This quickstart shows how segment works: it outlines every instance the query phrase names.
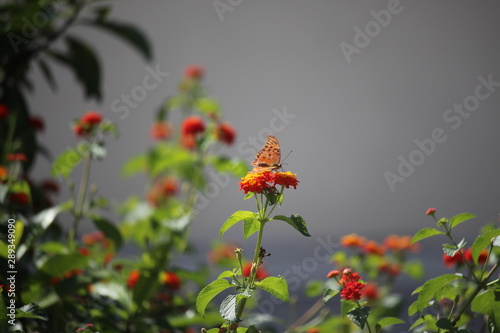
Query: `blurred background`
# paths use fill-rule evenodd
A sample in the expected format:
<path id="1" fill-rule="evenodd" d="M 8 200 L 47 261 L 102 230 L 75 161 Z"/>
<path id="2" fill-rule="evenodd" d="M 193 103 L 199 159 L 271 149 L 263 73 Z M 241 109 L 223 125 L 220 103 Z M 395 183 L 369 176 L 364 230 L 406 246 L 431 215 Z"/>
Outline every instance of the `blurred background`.
<path id="1" fill-rule="evenodd" d="M 56 80 L 60 83 L 58 91 L 53 93 L 35 68 L 36 92 L 29 102 L 33 112 L 46 118 L 46 130 L 39 138 L 55 155 L 77 142 L 68 124 L 87 110 L 95 109 L 118 125 L 122 137 L 109 143 L 109 158 L 93 170 L 92 175 L 102 194 L 119 203 L 132 194 L 141 194 L 145 189 L 145 180 L 140 177 L 124 179 L 121 174 L 122 165 L 132 155 L 145 150 L 152 144 L 149 133 L 155 112 L 167 96 L 174 94 L 182 69 L 191 64 L 201 64 L 206 70 L 205 84 L 209 87 L 208 93 L 220 101 L 226 119 L 237 128 L 237 142 L 224 153 L 251 161 L 269 133 L 274 133 L 280 141 L 283 155 L 289 154 L 284 168 L 297 174 L 300 184 L 297 190 L 289 192 L 278 214 L 298 213 L 305 218 L 312 238 L 305 238 L 291 228 L 271 224 L 264 238 L 264 247 L 273 254 L 267 261 L 267 269 L 273 274 L 283 274 L 294 267 L 304 267 L 319 245 L 333 250 L 341 236 L 353 232 L 379 241 L 391 234 L 412 234 L 435 223 L 424 213 L 429 206 L 437 208 L 437 218 L 467 211 L 477 215 L 476 221 L 456 228 L 471 244 L 482 225 L 497 221 L 499 212 L 500 122 L 500 45 L 500 3 L 463 1 L 422 2 L 407 0 L 336 1 L 186 0 L 182 1 L 120 1 L 114 3 L 113 16 L 135 24 L 147 34 L 154 48 L 154 59 L 147 63 L 122 42 L 88 27 L 75 27 L 72 32 L 96 45 L 103 64 L 103 103 L 85 101 L 72 73 L 57 67 Z M 191 238 L 200 253 L 199 258 L 180 258 L 178 265 L 189 267 L 205 260 L 204 254 L 217 236 L 221 225 L 235 210 L 252 210 L 254 202 L 244 200 L 237 179 L 230 179 L 202 208 L 192 227 Z M 424 242 L 421 254 L 428 262 L 428 278 L 443 272 L 439 250 L 444 239 Z M 151 70 L 161 72 L 158 87 L 147 91 L 147 96 L 127 106 L 122 97 L 131 94 Z M 318 262 L 303 274 L 323 278 L 332 267 L 327 261 Z M 250 251 L 255 238 L 242 245 L 241 229 L 233 228 L 223 238 L 239 243 Z M 38 159 L 35 173 L 45 177 L 50 171 L 49 162 Z"/>

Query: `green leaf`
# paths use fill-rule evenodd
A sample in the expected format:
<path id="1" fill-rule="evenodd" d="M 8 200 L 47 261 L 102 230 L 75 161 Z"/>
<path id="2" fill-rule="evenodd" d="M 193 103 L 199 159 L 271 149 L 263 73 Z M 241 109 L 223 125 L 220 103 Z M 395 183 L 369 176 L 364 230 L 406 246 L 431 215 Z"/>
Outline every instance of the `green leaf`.
<path id="1" fill-rule="evenodd" d="M 234 294 L 232 295 L 228 295 L 222 302 L 220 308 L 220 314 L 222 318 L 231 323 L 235 323 L 240 321 L 240 320 L 237 316 L 236 310 L 237 300 L 237 296 L 239 295 Z"/>
<path id="2" fill-rule="evenodd" d="M 471 247 L 471 253 L 475 263 L 476 263 L 477 265 L 479 256 L 482 250 L 491 244 L 491 243 L 495 238 L 496 237 L 500 236 L 500 229 L 494 229 L 484 233 L 483 235 L 478 236 L 474 242 Z"/>
<path id="3" fill-rule="evenodd" d="M 40 268 L 41 271 L 51 276 L 58 276 L 63 274 L 64 272 L 79 268 L 82 268 L 86 266 L 89 258 L 82 255 L 78 253 L 72 253 L 68 254 L 57 254 L 51 257 L 44 262 Z"/>
<path id="4" fill-rule="evenodd" d="M 383 328 L 387 326 L 398 324 L 402 324 L 406 323 L 402 320 L 398 318 L 394 317 L 387 317 L 380 319 L 376 324 L 376 330 L 377 332 L 381 330 Z"/>
<path id="5" fill-rule="evenodd" d="M 152 60 L 152 53 L 151 46 L 148 40 L 144 34 L 140 30 L 134 26 L 130 24 L 119 23 L 112 21 L 93 21 L 87 20 L 82 22 L 100 28 L 109 32 L 129 43 L 130 45 L 134 47 L 148 60 Z"/>
<path id="6" fill-rule="evenodd" d="M 420 312 L 429 305 L 428 303 L 435 298 L 438 292 L 447 285 L 452 282 L 459 279 L 463 279 L 463 276 L 456 275 L 452 274 L 446 274 L 427 281 L 423 286 L 419 288 L 419 295 L 416 302 L 415 309 Z"/>
<path id="7" fill-rule="evenodd" d="M 125 163 L 122 169 L 122 174 L 124 177 L 128 177 L 132 176 L 132 175 L 143 171 L 146 170 L 147 162 L 146 156 L 144 155 L 136 155 L 138 156 L 134 156 L 127 161 Z"/>
<path id="8" fill-rule="evenodd" d="M 247 192 L 249 193 L 245 194 L 244 199 L 245 200 L 252 198 L 255 194 L 254 192 Z"/>
<path id="9" fill-rule="evenodd" d="M 279 276 L 280 277 L 268 277 L 261 281 L 254 284 L 258 287 L 268 292 L 277 298 L 287 302 L 289 301 L 289 296 L 288 285 L 286 281 L 283 277 Z"/>
<path id="10" fill-rule="evenodd" d="M 355 324 L 362 329 L 363 329 L 366 323 L 371 308 L 367 306 L 361 306 L 353 309 L 347 313 L 347 317 Z"/>
<path id="11" fill-rule="evenodd" d="M 273 217 L 273 220 L 280 220 L 286 222 L 298 231 L 303 235 L 308 237 L 312 236 L 308 232 L 305 220 L 300 216 L 296 214 L 291 214 L 290 218 L 282 215 L 277 215 Z"/>
<path id="12" fill-rule="evenodd" d="M 6 304 L 5 305 L 3 294 L 4 294 L 3 289 L 4 288 L 0 287 L 0 331 L 3 332 L 7 332 L 7 322 L 9 318 L 7 316 L 8 312 Z"/>
<path id="13" fill-rule="evenodd" d="M 462 213 L 454 216 L 450 219 L 450 228 L 452 229 L 458 225 L 468 220 L 476 217 L 475 215 L 468 213 Z"/>
<path id="14" fill-rule="evenodd" d="M 260 229 L 260 226 L 261 222 L 257 219 L 254 217 L 250 218 L 244 220 L 243 228 L 244 240 L 247 240 L 249 236 L 256 232 Z"/>
<path id="15" fill-rule="evenodd" d="M 219 234 L 219 241 L 225 232 L 234 225 L 242 220 L 247 219 L 254 218 L 254 213 L 250 211 L 238 211 L 234 213 L 224 222 L 224 223 L 221 228 Z"/>
<path id="16" fill-rule="evenodd" d="M 48 317 L 46 313 L 38 304 L 34 303 L 29 303 L 20 308 L 16 310 L 16 318 L 31 318 L 38 319 L 46 321 L 48 321 Z"/>
<path id="17" fill-rule="evenodd" d="M 121 233 L 117 227 L 110 221 L 102 217 L 98 216 L 93 216 L 92 219 L 96 228 L 103 232 L 106 237 L 107 238 L 113 241 L 116 250 L 120 248 L 123 243 L 123 239 Z"/>
<path id="18" fill-rule="evenodd" d="M 308 281 L 306 285 L 305 292 L 306 296 L 312 298 L 316 297 L 322 294 L 324 289 L 324 285 L 323 281 L 311 280 L 313 281 Z"/>
<path id="19" fill-rule="evenodd" d="M 216 114 L 220 114 L 220 108 L 219 104 L 215 99 L 207 97 L 203 97 L 203 98 L 198 99 L 196 105 L 196 109 L 205 114 L 215 113 Z"/>
<path id="20" fill-rule="evenodd" d="M 332 298 L 339 293 L 339 291 L 328 288 L 329 289 L 326 289 L 323 295 L 323 303 L 325 304 Z"/>
<path id="21" fill-rule="evenodd" d="M 224 279 L 218 279 L 203 288 L 198 295 L 196 299 L 196 308 L 199 313 L 204 317 L 206 307 L 211 300 L 220 293 L 226 289 L 235 286 Z"/>
<path id="22" fill-rule="evenodd" d="M 234 276 L 234 272 L 232 271 L 226 270 L 219 274 L 220 275 L 216 278 L 219 279 L 228 278 L 232 278 Z"/>
<path id="23" fill-rule="evenodd" d="M 222 156 L 211 156 L 208 160 L 218 172 L 222 173 L 225 172 L 229 173 L 236 177 L 243 177 L 249 170 L 247 164 L 247 162 L 240 159 L 230 159 L 226 157 Z"/>
<path id="24" fill-rule="evenodd" d="M 447 318 L 443 318 L 445 317 L 438 319 L 436 322 L 436 326 L 439 328 L 446 329 L 448 330 L 453 328 L 453 325 L 451 321 Z"/>
<path id="25" fill-rule="evenodd" d="M 432 236 L 444 234 L 444 233 L 434 228 L 428 227 L 430 228 L 424 228 L 420 230 L 416 233 L 412 239 L 411 244 L 413 244 L 417 242 L 426 238 L 432 237 Z"/>
<path id="26" fill-rule="evenodd" d="M 83 159 L 83 155 L 79 154 L 76 150 L 68 149 L 58 156 L 52 165 L 52 176 L 57 177 L 61 176 L 65 178 L 68 178 L 73 169 L 79 165 Z"/>

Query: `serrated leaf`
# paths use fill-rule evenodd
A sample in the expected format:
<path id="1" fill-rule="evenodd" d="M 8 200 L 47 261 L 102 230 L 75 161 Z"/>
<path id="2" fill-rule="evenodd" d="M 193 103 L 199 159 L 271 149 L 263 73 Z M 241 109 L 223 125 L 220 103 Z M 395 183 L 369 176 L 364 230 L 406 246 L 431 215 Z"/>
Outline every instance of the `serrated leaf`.
<path id="1" fill-rule="evenodd" d="M 450 228 L 452 229 L 458 225 L 466 221 L 476 217 L 475 215 L 468 213 L 462 213 L 454 216 L 450 219 Z"/>
<path id="2" fill-rule="evenodd" d="M 203 288 L 198 295 L 196 299 L 196 308 L 199 313 L 204 317 L 206 307 L 211 300 L 220 293 L 226 289 L 235 286 L 224 279 L 218 279 Z"/>
<path id="3" fill-rule="evenodd" d="M 482 250 L 488 246 L 489 246 L 493 239 L 496 239 L 496 237 L 500 236 L 500 229 L 494 229 L 484 233 L 483 235 L 478 236 L 474 242 L 471 247 L 471 252 L 474 262 L 477 264 L 479 256 Z"/>
<path id="4" fill-rule="evenodd" d="M 289 217 L 288 217 L 281 215 L 277 215 L 273 217 L 273 220 L 280 220 L 286 222 L 303 235 L 308 237 L 312 236 L 308 232 L 305 220 L 299 215 L 295 214 L 293 214 Z"/>
<path id="5" fill-rule="evenodd" d="M 280 277 L 268 277 L 261 281 L 254 284 L 258 287 L 268 292 L 277 298 L 287 302 L 289 301 L 289 296 L 288 285 L 286 281 L 283 277 L 279 276 Z"/>
<path id="6" fill-rule="evenodd" d="M 440 292 L 443 287 L 452 282 L 459 279 L 463 279 L 463 277 L 458 275 L 450 274 L 446 274 L 427 281 L 420 289 L 419 295 L 415 304 L 416 310 L 420 312 L 429 305 L 428 303 L 433 299 L 434 299 L 437 293 Z"/>
<path id="7" fill-rule="evenodd" d="M 455 245 L 449 244 L 443 244 L 442 251 L 443 249 L 443 253 L 451 257 L 453 257 L 460 249 L 461 248 L 457 248 Z"/>
<path id="8" fill-rule="evenodd" d="M 68 178 L 73 169 L 79 165 L 84 157 L 75 150 L 71 149 L 68 149 L 61 154 L 60 154 L 52 164 L 52 170 L 51 172 L 52 176 L 57 177 L 61 176 L 65 178 Z"/>
<path id="9" fill-rule="evenodd" d="M 226 270 L 219 274 L 220 275 L 216 278 L 219 279 L 228 278 L 232 278 L 234 274 L 232 271 Z"/>
<path id="10" fill-rule="evenodd" d="M 237 316 L 236 310 L 237 300 L 237 296 L 238 295 L 234 294 L 232 295 L 228 295 L 222 302 L 220 308 L 220 314 L 222 318 L 231 323 L 239 322 L 240 321 L 238 317 Z"/>
<path id="11" fill-rule="evenodd" d="M 250 211 L 238 211 L 234 213 L 224 222 L 224 223 L 221 228 L 219 234 L 219 241 L 225 232 L 234 225 L 239 222 L 246 219 L 254 218 L 254 213 Z"/>
<path id="12" fill-rule="evenodd" d="M 119 247 L 120 249 L 123 243 L 123 239 L 121 233 L 117 227 L 110 221 L 102 217 L 98 216 L 93 216 L 92 219 L 95 225 L 99 230 L 103 232 L 104 235 L 114 243 L 116 251 Z"/>
<path id="13" fill-rule="evenodd" d="M 419 241 L 433 236 L 438 235 L 444 234 L 444 233 L 434 228 L 428 227 L 429 228 L 424 228 L 418 231 L 413 237 L 411 241 L 411 244 L 413 244 Z"/>
<path id="14" fill-rule="evenodd" d="M 402 324 L 406 323 L 402 320 L 398 318 L 394 317 L 387 317 L 380 319 L 376 324 L 376 329 L 377 333 L 381 329 L 387 326 L 398 324 Z"/>
<path id="15" fill-rule="evenodd" d="M 366 323 L 371 308 L 367 306 L 362 306 L 354 308 L 347 313 L 347 317 L 355 324 L 362 329 L 363 329 Z"/>
<path id="16" fill-rule="evenodd" d="M 18 309 L 16 309 L 16 318 L 31 318 L 38 319 L 46 321 L 48 321 L 48 317 L 46 313 L 38 304 L 34 303 L 30 303 Z"/>
<path id="17" fill-rule="evenodd" d="M 244 240 L 247 240 L 249 236 L 256 232 L 260 229 L 260 226 L 261 222 L 257 219 L 253 217 L 244 220 L 243 227 Z"/>

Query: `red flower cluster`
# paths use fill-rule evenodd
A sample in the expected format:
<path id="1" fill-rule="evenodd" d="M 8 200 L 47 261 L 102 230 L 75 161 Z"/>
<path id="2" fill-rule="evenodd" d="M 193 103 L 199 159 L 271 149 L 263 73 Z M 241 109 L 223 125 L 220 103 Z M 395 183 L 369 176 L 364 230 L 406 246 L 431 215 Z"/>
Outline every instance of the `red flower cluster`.
<path id="1" fill-rule="evenodd" d="M 181 133 L 184 135 L 195 135 L 204 131 L 205 129 L 205 125 L 201 117 L 197 116 L 192 116 L 185 118 L 182 124 L 181 125 Z"/>
<path id="2" fill-rule="evenodd" d="M 400 236 L 393 234 L 394 235 L 390 235 L 384 239 L 383 243 L 386 249 L 394 251 L 400 251 L 409 250 L 413 252 L 418 252 L 420 249 L 420 244 L 416 243 L 415 244 L 411 244 L 412 237 L 410 236 Z"/>
<path id="3" fill-rule="evenodd" d="M 365 243 L 366 242 L 366 238 L 353 233 L 346 235 L 341 238 L 340 242 L 342 246 L 346 247 L 361 248 Z"/>
<path id="4" fill-rule="evenodd" d="M 17 204 L 24 205 L 28 204 L 30 202 L 30 198 L 28 194 L 23 192 L 13 192 L 8 195 L 8 201 L 13 204 Z"/>
<path id="5" fill-rule="evenodd" d="M 231 145 L 234 141 L 236 137 L 236 132 L 233 126 L 226 122 L 224 122 L 219 124 L 216 128 L 216 135 L 218 140 L 228 145 Z"/>
<path id="6" fill-rule="evenodd" d="M 195 79 L 200 79 L 204 77 L 205 71 L 203 67 L 199 65 L 195 64 L 194 64 L 185 68 L 184 74 L 186 78 Z"/>
<path id="7" fill-rule="evenodd" d="M 83 243 L 86 245 L 92 245 L 100 243 L 102 247 L 106 249 L 110 247 L 111 245 L 111 241 L 107 238 L 105 236 L 103 232 L 101 231 L 96 231 L 89 234 L 86 234 L 82 236 Z"/>
<path id="8" fill-rule="evenodd" d="M 473 263 L 472 251 L 470 247 L 464 251 L 463 252 L 463 256 L 458 250 L 453 257 L 446 254 L 443 254 L 443 262 L 445 266 L 446 267 L 450 268 L 456 265 L 460 265 L 464 263 L 465 261 Z M 488 256 L 488 253 L 486 249 L 482 250 L 478 258 L 478 263 L 483 265 L 486 261 Z"/>
<path id="9" fill-rule="evenodd" d="M 361 289 L 365 287 L 365 284 L 359 281 L 361 278 L 358 273 L 350 271 L 351 269 L 345 269 L 342 273 L 342 277 L 339 281 L 339 283 L 342 287 L 341 293 L 341 297 L 347 300 L 359 300 L 361 297 Z"/>
<path id="10" fill-rule="evenodd" d="M 369 254 L 374 254 L 378 256 L 380 256 L 384 255 L 385 251 L 383 247 L 378 243 L 376 241 L 370 240 L 365 243 L 363 248 L 364 252 L 368 253 Z"/>
<path id="11" fill-rule="evenodd" d="M 23 162 L 27 161 L 27 155 L 23 153 L 11 153 L 7 155 L 7 160 L 10 161 L 23 161 Z"/>
<path id="12" fill-rule="evenodd" d="M 291 172 L 280 172 L 262 171 L 264 172 L 253 173 L 249 173 L 244 177 L 242 179 L 240 183 L 240 190 L 243 190 L 245 194 L 249 192 L 262 193 L 262 191 L 271 190 L 275 189 L 275 186 L 280 185 L 284 186 L 288 188 L 292 186 L 295 190 L 299 182 L 297 179 L 296 174 L 292 174 Z"/>
<path id="13" fill-rule="evenodd" d="M 171 136 L 173 131 L 173 127 L 171 123 L 167 122 L 158 122 L 154 124 L 153 124 L 150 130 L 150 133 L 151 137 L 154 141 L 167 139 Z"/>
<path id="14" fill-rule="evenodd" d="M 50 179 L 45 179 L 47 180 L 42 181 L 40 185 L 40 186 L 43 191 L 52 193 L 57 194 L 59 193 L 59 186 L 55 181 Z"/>
<path id="15" fill-rule="evenodd" d="M 260 265 L 257 269 L 256 276 L 256 280 L 262 280 L 268 277 L 269 275 L 267 271 L 261 266 Z M 249 263 L 244 264 L 242 268 L 242 273 L 244 277 L 249 277 L 251 272 L 252 267 L 252 263 L 251 262 L 247 262 Z"/>
<path id="16" fill-rule="evenodd" d="M 40 132 L 43 132 L 45 128 L 45 125 L 43 120 L 44 119 L 39 116 L 31 116 L 29 119 L 29 123 L 31 127 Z"/>
<path id="17" fill-rule="evenodd" d="M 140 273 L 139 270 L 135 269 L 130 272 L 128 277 L 127 280 L 127 286 L 131 289 L 133 289 L 138 281 L 140 277 Z"/>
<path id="18" fill-rule="evenodd" d="M 162 283 L 173 290 L 177 290 L 179 289 L 181 284 L 181 280 L 179 276 L 175 273 L 170 271 L 166 272 L 164 272 L 161 277 Z"/>
<path id="19" fill-rule="evenodd" d="M 9 113 L 9 111 L 7 105 L 3 103 L 0 103 L 0 119 L 7 118 L 7 117 Z"/>
<path id="20" fill-rule="evenodd" d="M 178 188 L 178 183 L 176 179 L 172 177 L 166 177 L 161 180 L 153 185 L 150 189 L 147 194 L 147 199 L 150 204 L 154 206 L 158 206 L 167 198 L 173 195 L 177 192 Z"/>
<path id="21" fill-rule="evenodd" d="M 73 128 L 74 133 L 79 137 L 81 137 L 89 134 L 101 123 L 103 119 L 101 114 L 95 111 L 89 111 L 83 115 L 75 124 Z"/>

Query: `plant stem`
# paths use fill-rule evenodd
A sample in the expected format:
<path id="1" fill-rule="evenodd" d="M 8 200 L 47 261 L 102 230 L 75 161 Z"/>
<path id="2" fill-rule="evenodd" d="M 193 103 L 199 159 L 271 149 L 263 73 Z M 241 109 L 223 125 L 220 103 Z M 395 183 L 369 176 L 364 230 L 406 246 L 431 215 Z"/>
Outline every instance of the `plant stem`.
<path id="1" fill-rule="evenodd" d="M 76 204 L 73 212 L 74 218 L 73 225 L 68 234 L 68 244 L 71 249 L 74 245 L 74 240 L 77 230 L 80 219 L 81 220 L 84 202 L 85 202 L 85 198 L 89 181 L 91 162 L 91 158 L 89 150 L 84 157 L 84 163 L 82 177 L 80 183 Z"/>
<path id="2" fill-rule="evenodd" d="M 264 228 L 265 224 L 265 220 L 260 220 L 260 226 L 253 259 L 252 268 L 255 267 L 255 269 L 251 269 L 251 275 L 249 276 L 249 280 L 247 288 L 253 288 L 256 275 L 260 263 L 260 259 L 259 255 L 262 242 Z M 238 304 L 237 312 L 236 317 L 240 319 L 246 304 L 247 298 L 243 298 Z M 236 333 L 236 329 L 230 331 L 230 333 Z"/>

